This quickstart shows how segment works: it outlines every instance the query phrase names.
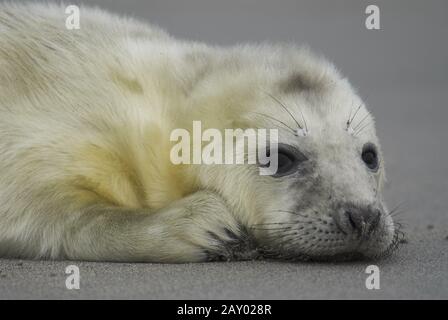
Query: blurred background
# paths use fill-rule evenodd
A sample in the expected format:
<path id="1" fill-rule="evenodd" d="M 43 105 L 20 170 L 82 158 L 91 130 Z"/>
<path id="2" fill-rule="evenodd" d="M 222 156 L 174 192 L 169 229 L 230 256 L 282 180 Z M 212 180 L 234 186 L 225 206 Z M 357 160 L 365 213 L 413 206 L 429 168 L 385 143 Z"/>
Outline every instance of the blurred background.
<path id="1" fill-rule="evenodd" d="M 368 291 L 364 285 L 366 263 L 338 264 L 292 264 L 265 262 L 217 263 L 179 266 L 114 264 L 83 264 L 89 284 L 86 289 L 76 293 L 64 291 L 55 279 L 47 277 L 50 270 L 58 276 L 64 263 L 24 263 L 41 276 L 34 280 L 41 286 L 40 297 L 85 297 L 198 298 L 413 298 L 448 298 L 448 174 L 447 127 L 448 105 L 447 101 L 448 77 L 448 0 L 370 0 L 155 0 L 95 0 L 82 3 L 101 7 L 110 11 L 136 17 L 157 25 L 176 37 L 223 45 L 262 41 L 281 42 L 290 41 L 307 44 L 315 51 L 324 55 L 334 63 L 358 90 L 377 120 L 377 128 L 385 156 L 388 181 L 385 192 L 390 208 L 400 204 L 402 213 L 399 217 L 406 227 L 407 239 L 394 259 L 379 263 L 384 279 L 378 292 Z M 28 287 L 14 280 L 20 273 L 14 261 L 1 261 L 0 266 L 9 273 L 10 283 L 3 281 L 4 294 L 9 297 L 33 295 Z M 365 26 L 366 8 L 370 3 L 380 7 L 380 30 L 367 30 Z M 67 4 L 81 4 L 73 0 Z"/>

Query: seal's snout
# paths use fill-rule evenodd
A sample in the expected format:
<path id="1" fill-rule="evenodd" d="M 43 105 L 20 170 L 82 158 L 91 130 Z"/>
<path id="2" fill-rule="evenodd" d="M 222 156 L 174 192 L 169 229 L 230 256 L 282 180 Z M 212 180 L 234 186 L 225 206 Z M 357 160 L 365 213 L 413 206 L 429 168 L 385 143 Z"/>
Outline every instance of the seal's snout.
<path id="1" fill-rule="evenodd" d="M 378 209 L 371 206 L 365 206 L 349 204 L 341 207 L 341 209 L 336 211 L 334 218 L 336 224 L 341 231 L 342 232 L 347 235 L 355 235 L 361 238 L 367 237 L 371 234 L 378 228 L 381 217 L 381 210 Z"/>

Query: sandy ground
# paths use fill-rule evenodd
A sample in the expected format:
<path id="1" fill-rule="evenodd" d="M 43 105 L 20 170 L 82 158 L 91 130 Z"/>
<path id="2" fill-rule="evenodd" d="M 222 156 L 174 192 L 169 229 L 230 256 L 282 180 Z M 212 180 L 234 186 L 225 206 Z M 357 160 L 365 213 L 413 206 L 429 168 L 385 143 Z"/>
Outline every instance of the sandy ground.
<path id="1" fill-rule="evenodd" d="M 448 115 L 447 91 L 448 51 L 445 40 L 448 33 L 448 22 L 444 16 L 448 7 L 443 1 L 426 1 L 424 5 L 415 0 L 392 4 L 377 0 L 382 10 L 382 31 L 368 31 L 363 28 L 363 1 L 304 1 L 300 7 L 287 0 L 279 1 L 278 7 L 273 8 L 265 1 L 258 2 L 257 10 L 249 10 L 246 5 L 238 10 L 233 0 L 226 5 L 212 6 L 199 6 L 202 0 L 190 0 L 197 10 L 175 10 L 174 1 L 154 2 L 132 1 L 126 6 L 118 1 L 94 1 L 117 12 L 136 13 L 155 22 L 177 35 L 225 44 L 248 40 L 256 41 L 264 39 L 305 41 L 332 59 L 350 78 L 366 101 L 377 120 L 377 127 L 386 159 L 388 182 L 384 193 L 391 208 L 400 203 L 403 212 L 398 218 L 405 225 L 406 241 L 392 258 L 375 263 L 380 267 L 380 290 L 367 290 L 365 286 L 367 262 L 332 263 L 232 262 L 176 265 L 30 261 L 0 259 L 0 299 L 21 298 L 171 298 L 192 299 L 197 298 L 250 299 L 351 298 L 374 299 L 379 298 L 448 299 L 448 151 L 447 144 L 448 132 L 446 122 Z M 81 272 L 80 290 L 67 290 L 65 286 L 65 267 L 70 264 L 78 265 Z M 324 10 L 325 6 L 330 6 L 332 10 Z"/>
<path id="2" fill-rule="evenodd" d="M 404 299 L 448 299 L 447 258 L 446 249 L 448 241 L 443 239 L 443 233 L 434 230 L 430 232 L 422 230 L 406 244 L 398 255 L 389 261 L 378 263 L 380 270 L 380 290 L 367 290 L 365 284 L 367 263 L 321 264 L 297 264 L 274 262 L 244 262 L 188 264 L 184 265 L 63 262 L 0 260 L 0 298 L 51 299 L 93 299 L 97 298 L 146 299 L 343 299 Z M 65 286 L 65 266 L 73 263 L 79 266 L 81 274 L 80 290 L 68 290 Z"/>

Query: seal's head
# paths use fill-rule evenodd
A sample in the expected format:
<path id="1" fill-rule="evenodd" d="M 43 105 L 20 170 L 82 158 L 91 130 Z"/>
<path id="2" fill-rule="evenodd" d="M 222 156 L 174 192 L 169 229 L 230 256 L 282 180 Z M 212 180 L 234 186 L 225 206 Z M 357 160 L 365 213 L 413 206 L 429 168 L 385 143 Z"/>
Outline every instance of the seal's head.
<path id="1" fill-rule="evenodd" d="M 390 252 L 397 242 L 397 231 L 382 198 L 381 191 L 384 178 L 384 163 L 372 116 L 346 79 L 341 76 L 330 63 L 304 50 L 293 47 L 263 48 L 248 50 L 245 59 L 230 57 L 230 61 L 219 75 L 219 81 L 211 80 L 206 84 L 208 101 L 221 105 L 214 114 L 215 126 L 249 128 L 278 128 L 278 169 L 273 175 L 260 175 L 259 165 L 238 165 L 202 166 L 200 178 L 204 186 L 218 191 L 227 201 L 260 248 L 273 257 L 307 259 L 347 258 L 357 256 L 378 257 Z"/>

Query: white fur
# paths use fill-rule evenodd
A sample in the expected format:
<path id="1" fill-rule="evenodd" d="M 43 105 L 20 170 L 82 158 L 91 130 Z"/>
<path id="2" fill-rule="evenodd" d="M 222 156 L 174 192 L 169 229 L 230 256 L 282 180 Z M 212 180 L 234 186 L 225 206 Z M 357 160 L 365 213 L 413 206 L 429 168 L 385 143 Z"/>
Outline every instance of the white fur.
<path id="1" fill-rule="evenodd" d="M 299 227 L 309 220 L 316 229 L 335 230 L 331 223 L 329 194 L 337 200 L 366 203 L 381 202 L 379 194 L 383 165 L 378 174 L 369 173 L 358 156 L 364 142 L 378 143 L 372 123 L 356 137 L 345 130 L 348 117 L 361 105 L 356 121 L 370 116 L 364 105 L 348 83 L 329 62 L 295 45 L 242 45 L 226 48 L 176 40 L 157 28 L 132 20 L 111 15 L 100 10 L 81 7 L 81 30 L 66 30 L 64 6 L 32 4 L 28 5 L 1 4 L 0 13 L 0 255 L 17 257 L 136 261 L 199 261 L 207 258 L 206 252 L 219 252 L 229 238 L 223 227 L 239 235 L 242 224 L 248 228 L 263 223 L 280 223 L 294 221 Z M 178 128 L 191 129 L 192 120 L 200 120 L 206 128 L 279 128 L 280 140 L 313 154 L 314 173 L 302 183 L 298 176 L 281 179 L 259 176 L 256 166 L 174 166 L 169 160 L 171 130 Z M 338 245 L 324 247 L 309 235 L 293 239 L 293 251 L 315 255 L 345 252 L 353 249 L 352 243 L 338 234 L 320 237 L 318 241 L 330 240 Z M 305 118 L 310 134 L 299 138 L 292 135 L 280 124 L 258 114 L 263 112 L 296 128 L 295 122 L 266 92 L 280 98 L 298 120 Z M 388 216 L 384 233 L 375 244 L 364 250 L 375 253 L 385 249 L 392 239 L 393 227 Z M 271 230 L 253 230 L 258 243 L 274 242 L 284 243 L 291 235 L 277 235 Z M 306 222 L 279 210 L 291 210 L 306 197 L 311 203 Z M 281 89 L 294 74 L 305 81 L 304 88 Z M 312 189 L 313 181 L 323 181 L 318 195 Z M 320 219 L 330 222 L 325 227 Z"/>

